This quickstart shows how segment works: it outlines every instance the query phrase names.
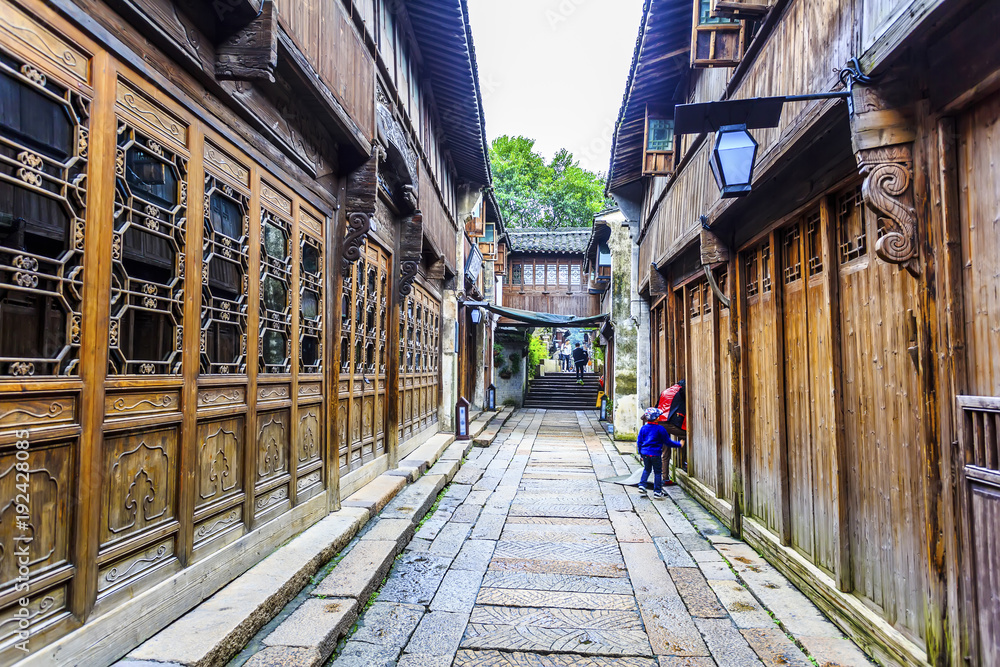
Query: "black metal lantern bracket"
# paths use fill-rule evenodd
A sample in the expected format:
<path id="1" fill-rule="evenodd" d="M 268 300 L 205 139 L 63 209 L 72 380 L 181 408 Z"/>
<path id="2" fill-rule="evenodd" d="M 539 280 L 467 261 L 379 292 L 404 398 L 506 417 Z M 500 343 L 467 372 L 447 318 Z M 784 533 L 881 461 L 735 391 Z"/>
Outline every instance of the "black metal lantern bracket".
<path id="1" fill-rule="evenodd" d="M 757 145 L 747 130 L 779 127 L 783 106 L 788 102 L 828 99 L 843 99 L 847 101 L 849 114 L 854 114 L 852 93 L 855 83 L 868 84 L 873 80 L 862 72 L 857 58 L 853 58 L 838 74 L 846 90 L 821 93 L 718 101 L 678 105 L 674 117 L 676 134 L 694 134 L 714 132 L 719 135 L 710 163 L 723 197 L 738 197 L 749 193 L 756 161 Z M 728 157 L 724 138 L 739 135 L 745 138 L 743 143 L 736 142 L 735 150 Z M 727 165 L 741 178 L 732 180 Z"/>

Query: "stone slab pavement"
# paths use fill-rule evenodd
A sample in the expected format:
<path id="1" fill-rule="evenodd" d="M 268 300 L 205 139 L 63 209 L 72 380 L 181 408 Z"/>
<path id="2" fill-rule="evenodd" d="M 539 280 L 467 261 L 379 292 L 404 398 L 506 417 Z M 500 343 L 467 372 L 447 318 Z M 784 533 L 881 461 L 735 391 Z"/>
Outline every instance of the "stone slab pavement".
<path id="1" fill-rule="evenodd" d="M 471 450 L 463 467 L 412 536 L 377 524 L 343 559 L 312 592 L 305 623 L 321 629 L 357 619 L 326 665 L 337 667 L 597 667 L 856 666 L 870 666 L 869 659 L 784 578 L 744 544 L 730 537 L 726 529 L 679 488 L 671 488 L 666 499 L 654 499 L 600 479 L 636 470 L 637 459 L 611 442 L 591 413 L 520 410 L 505 423 L 488 446 Z M 317 665 L 316 653 L 305 651 L 307 628 L 277 627 L 281 651 L 261 652 L 232 666 Z M 355 567 L 388 572 L 376 591 L 353 585 Z M 394 559 L 392 534 L 408 543 Z"/>

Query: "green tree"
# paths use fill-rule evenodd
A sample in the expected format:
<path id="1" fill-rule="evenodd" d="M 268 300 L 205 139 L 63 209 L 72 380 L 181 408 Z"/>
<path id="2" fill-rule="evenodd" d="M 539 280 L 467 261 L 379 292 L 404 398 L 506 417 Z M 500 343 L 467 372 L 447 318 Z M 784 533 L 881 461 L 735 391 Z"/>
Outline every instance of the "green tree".
<path id="1" fill-rule="evenodd" d="M 534 148 L 535 140 L 521 136 L 511 137 L 505 135 L 494 140 L 490 152 L 493 169 L 495 194 L 505 219 L 511 227 L 539 227 L 549 229 L 590 226 L 595 215 L 609 204 L 604 196 L 605 178 L 581 168 L 570 152 L 561 148 L 548 164 Z"/>

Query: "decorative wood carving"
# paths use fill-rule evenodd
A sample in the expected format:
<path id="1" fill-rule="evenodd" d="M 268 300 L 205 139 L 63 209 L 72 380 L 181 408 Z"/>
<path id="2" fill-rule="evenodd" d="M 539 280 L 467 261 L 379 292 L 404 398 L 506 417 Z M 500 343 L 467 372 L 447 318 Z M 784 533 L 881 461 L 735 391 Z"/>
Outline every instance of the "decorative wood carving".
<path id="1" fill-rule="evenodd" d="M 31 55 L 51 64 L 85 84 L 90 84 L 90 57 L 60 38 L 18 9 L 11 3 L 5 2 L 0 7 L 0 33 L 6 34 L 17 43 L 27 48 Z"/>
<path id="2" fill-rule="evenodd" d="M 101 532 L 103 543 L 136 534 L 173 517 L 175 490 L 173 484 L 177 435 L 174 428 L 127 435 L 110 439 L 105 443 L 107 462 L 105 482 L 104 522 Z"/>
<path id="3" fill-rule="evenodd" d="M 408 296 L 412 291 L 412 284 L 418 272 L 422 256 L 423 234 L 421 211 L 417 211 L 411 216 L 403 219 L 400 226 L 400 261 L 398 291 L 401 296 Z"/>
<path id="4" fill-rule="evenodd" d="M 369 160 L 349 176 L 346 198 L 346 208 L 348 220 L 348 231 L 344 241 L 342 256 L 342 270 L 345 277 L 349 275 L 352 264 L 361 257 L 361 249 L 366 241 L 376 209 L 377 202 L 379 161 L 382 154 L 377 148 Z"/>
<path id="5" fill-rule="evenodd" d="M 195 542 L 201 542 L 213 537 L 231 527 L 241 523 L 242 515 L 242 507 L 237 506 L 200 524 L 195 528 L 194 535 Z"/>
<path id="6" fill-rule="evenodd" d="M 274 83 L 274 71 L 278 63 L 277 50 L 278 25 L 272 2 L 268 0 L 264 3 L 261 14 L 218 45 L 216 52 L 215 74 L 218 79 L 237 80 L 261 80 Z"/>
<path id="7" fill-rule="evenodd" d="M 174 142 L 180 147 L 187 148 L 188 136 L 188 129 L 187 125 L 124 82 L 120 80 L 117 87 L 117 102 L 120 108 L 128 112 L 152 130 Z"/>
<path id="8" fill-rule="evenodd" d="M 117 562 L 109 569 L 101 571 L 98 584 L 98 590 L 100 594 L 108 589 L 134 578 L 168 559 L 173 553 L 173 539 L 153 546 L 141 552 L 129 556 Z"/>
<path id="9" fill-rule="evenodd" d="M 259 419 L 260 423 L 257 441 L 258 445 L 257 466 L 257 474 L 259 484 L 288 472 L 288 461 L 289 435 L 287 426 L 288 418 L 288 411 L 278 411 L 260 415 Z"/>
<path id="10" fill-rule="evenodd" d="M 417 156 L 409 144 L 406 134 L 387 105 L 381 101 L 377 105 L 377 121 L 379 137 L 385 147 L 386 155 L 386 162 L 391 168 L 401 190 L 396 198 L 398 203 L 404 203 L 412 209 L 416 209 L 418 205 L 419 193 L 419 181 Z"/>
<path id="11" fill-rule="evenodd" d="M 904 109 L 895 109 L 886 98 L 892 91 L 859 86 L 853 90 L 852 140 L 860 173 L 866 177 L 861 191 L 866 205 L 877 214 L 884 230 L 876 245 L 876 255 L 885 262 L 902 265 L 913 275 L 919 275 L 916 215 L 913 188 L 913 144 L 916 134 L 910 113 Z"/>
<path id="12" fill-rule="evenodd" d="M 203 506 L 230 495 L 238 494 L 242 488 L 244 418 L 229 419 L 199 424 L 197 438 L 199 443 L 198 464 L 198 507 Z"/>
<path id="13" fill-rule="evenodd" d="M 320 441 L 319 406 L 304 408 L 300 416 L 298 434 L 299 439 L 297 456 L 300 467 L 320 458 L 321 452 Z"/>
<path id="14" fill-rule="evenodd" d="M 860 173 L 865 176 L 862 192 L 866 205 L 877 214 L 885 228 L 885 232 L 877 242 L 875 250 L 877 256 L 884 262 L 903 265 L 912 275 L 919 275 L 919 269 L 916 234 L 916 215 L 912 185 L 912 144 L 862 150 L 857 155 Z"/>

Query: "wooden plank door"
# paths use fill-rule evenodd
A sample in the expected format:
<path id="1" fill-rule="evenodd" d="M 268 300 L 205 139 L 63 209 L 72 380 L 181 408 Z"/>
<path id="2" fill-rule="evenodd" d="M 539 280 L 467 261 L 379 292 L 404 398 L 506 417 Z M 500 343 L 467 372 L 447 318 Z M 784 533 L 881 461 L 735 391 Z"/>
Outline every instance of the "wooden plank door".
<path id="1" fill-rule="evenodd" d="M 958 119 L 958 185 L 962 240 L 963 285 L 967 378 L 966 397 L 959 397 L 959 427 L 965 465 L 959 477 L 964 499 L 960 522 L 965 528 L 963 538 L 966 556 L 966 581 L 976 608 L 966 618 L 980 665 L 1000 664 L 1000 539 L 1000 400 L 1000 282 L 1000 200 L 995 165 L 1000 149 L 1000 95 L 992 95 Z"/>
<path id="2" fill-rule="evenodd" d="M 836 195 L 833 212 L 837 225 L 843 401 L 845 443 L 848 471 L 851 559 L 853 580 L 850 584 L 855 594 L 919 646 L 925 639 L 924 588 L 927 555 L 926 550 L 919 375 L 907 348 L 915 345 L 916 322 L 910 323 L 918 310 L 916 281 L 904 270 L 876 259 L 873 249 L 883 231 L 877 218 L 864 204 L 860 185 L 848 187 Z"/>
<path id="3" fill-rule="evenodd" d="M 747 454 L 750 458 L 749 474 L 752 483 L 748 483 L 747 513 L 758 520 L 776 535 L 781 535 L 781 445 L 779 423 L 779 398 L 777 394 L 779 366 L 775 305 L 772 275 L 771 244 L 766 242 L 742 253 L 747 301 L 747 323 L 748 411 Z"/>
<path id="4" fill-rule="evenodd" d="M 717 404 L 714 321 L 713 316 L 714 296 L 706 281 L 702 280 L 688 287 L 688 302 L 690 318 L 689 333 L 690 369 L 686 384 L 686 396 L 688 415 L 688 474 L 695 478 L 711 490 L 717 491 Z"/>

